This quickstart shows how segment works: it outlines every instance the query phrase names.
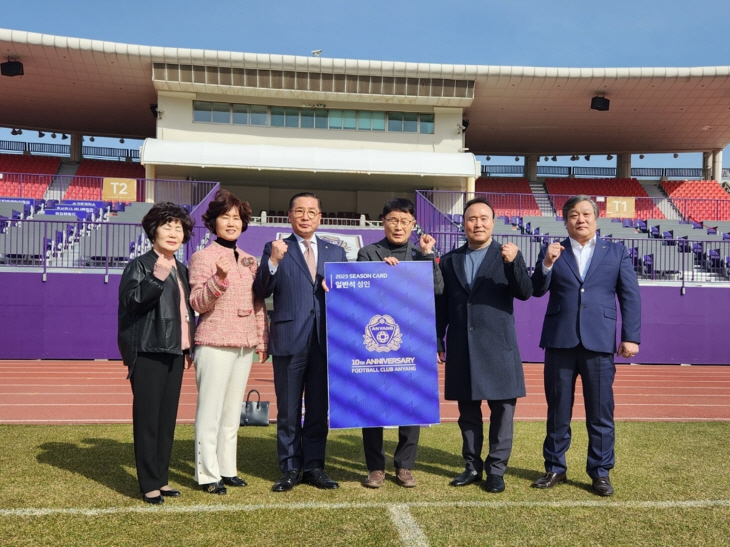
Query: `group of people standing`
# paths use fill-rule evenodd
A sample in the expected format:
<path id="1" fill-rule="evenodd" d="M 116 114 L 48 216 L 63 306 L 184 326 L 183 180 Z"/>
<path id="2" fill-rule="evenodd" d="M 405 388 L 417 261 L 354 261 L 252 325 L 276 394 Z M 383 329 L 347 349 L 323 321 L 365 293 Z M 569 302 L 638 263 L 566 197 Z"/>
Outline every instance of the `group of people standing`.
<path id="1" fill-rule="evenodd" d="M 173 256 L 191 238 L 192 222 L 186 209 L 170 203 L 157 203 L 141 222 L 153 248 L 127 265 L 119 289 L 119 345 L 132 387 L 135 458 L 139 485 L 144 501 L 157 505 L 181 493 L 169 485 L 169 468 L 183 371 L 194 363 L 198 393 L 195 427 L 195 479 L 207 493 L 219 494 L 247 484 L 237 472 L 237 434 L 242 402 L 254 354 L 264 363 L 271 354 L 277 403 L 277 453 L 281 475 L 271 489 L 286 493 L 302 481 L 323 489 L 336 489 L 340 485 L 325 472 L 328 403 L 324 263 L 347 261 L 344 249 L 316 236 L 323 211 L 318 196 L 305 191 L 290 198 L 288 216 L 293 235 L 266 244 L 260 263 L 236 244 L 251 219 L 251 207 L 231 193 L 220 189 L 202 218 L 217 240 L 192 256 L 189 270 Z M 546 349 L 545 381 L 548 415 L 544 454 L 546 474 L 532 485 L 545 489 L 566 481 L 565 453 L 570 445 L 570 422 L 576 378 L 582 376 L 589 440 L 587 471 L 597 495 L 613 494 L 608 474 L 614 463 L 613 387 L 617 296 L 623 323 L 618 354 L 630 358 L 639 351 L 640 311 L 638 284 L 625 247 L 595 237 L 598 206 L 585 195 L 567 201 L 562 213 L 569 237 L 542 250 L 532 278 L 517 245 L 493 241 L 494 209 L 484 197 L 467 202 L 464 212 L 465 245 L 435 259 L 433 236 L 422 234 L 416 247 L 410 242 L 416 215 L 411 201 L 397 197 L 384 204 L 383 216 L 384 239 L 359 250 L 357 261 L 383 261 L 394 267 L 401 261 L 432 261 L 436 306 L 438 358 L 446 367 L 445 399 L 458 401 L 464 471 L 451 481 L 452 486 L 465 486 L 486 478 L 481 487 L 495 493 L 506 489 L 503 478 L 511 451 L 516 400 L 526 393 L 513 316 L 513 300 L 550 293 L 540 346 Z M 414 473 L 420 426 L 406 423 L 399 428 L 394 460 L 396 484 L 409 489 L 417 485 Z M 363 486 L 376 489 L 384 485 L 386 466 L 382 428 L 362 429 L 367 471 Z M 481 402 L 486 399 L 491 413 L 486 460 L 481 457 L 484 440 Z M 268 326 L 265 299 L 273 296 L 273 312 Z"/>

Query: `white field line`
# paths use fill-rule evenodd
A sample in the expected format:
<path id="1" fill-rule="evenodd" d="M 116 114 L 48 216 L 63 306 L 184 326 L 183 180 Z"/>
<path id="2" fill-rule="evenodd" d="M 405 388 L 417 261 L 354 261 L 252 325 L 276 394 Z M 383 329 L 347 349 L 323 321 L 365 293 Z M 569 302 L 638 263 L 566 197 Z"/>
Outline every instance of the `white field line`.
<path id="1" fill-rule="evenodd" d="M 402 544 L 407 547 L 428 547 L 428 542 L 426 536 L 414 519 L 407 504 L 393 504 L 388 506 L 391 520 L 395 526 L 399 534 Z"/>
<path id="2" fill-rule="evenodd" d="M 60 515 L 75 516 L 100 516 L 130 513 L 153 513 L 158 512 L 179 514 L 196 513 L 223 513 L 266 511 L 333 510 L 364 509 L 389 509 L 393 506 L 410 509 L 419 508 L 486 508 L 497 509 L 520 508 L 598 508 L 602 510 L 609 509 L 685 509 L 719 507 L 730 507 L 730 499 L 708 499 L 706 500 L 660 501 L 610 501 L 606 500 L 562 501 L 474 501 L 414 502 L 397 504 L 385 503 L 359 503 L 353 502 L 329 503 L 306 502 L 290 504 L 276 504 L 176 505 L 172 503 L 157 507 L 139 505 L 102 508 L 46 508 L 0 509 L 0 517 L 35 517 Z"/>

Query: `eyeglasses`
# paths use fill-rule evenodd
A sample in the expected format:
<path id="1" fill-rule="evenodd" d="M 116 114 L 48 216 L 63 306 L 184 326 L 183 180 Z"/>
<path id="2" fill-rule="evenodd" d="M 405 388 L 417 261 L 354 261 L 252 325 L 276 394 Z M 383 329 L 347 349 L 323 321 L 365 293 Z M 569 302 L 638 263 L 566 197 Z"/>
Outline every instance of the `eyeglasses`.
<path id="1" fill-rule="evenodd" d="M 415 220 L 391 218 L 386 218 L 382 220 L 384 220 L 389 226 L 394 228 L 400 225 L 402 228 L 407 228 L 414 224 Z"/>
<path id="2" fill-rule="evenodd" d="M 298 208 L 291 211 L 291 212 L 295 218 L 301 218 L 305 216 L 310 219 L 314 219 L 317 216 L 321 214 L 320 212 L 312 209 L 307 210 L 300 208 Z"/>

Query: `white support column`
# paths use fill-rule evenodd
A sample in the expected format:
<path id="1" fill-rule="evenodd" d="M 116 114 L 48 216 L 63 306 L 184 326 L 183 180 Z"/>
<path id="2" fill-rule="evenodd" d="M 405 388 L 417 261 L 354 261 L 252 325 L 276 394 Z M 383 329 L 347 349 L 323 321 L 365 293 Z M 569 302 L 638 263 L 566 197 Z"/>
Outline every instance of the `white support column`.
<path id="1" fill-rule="evenodd" d="M 474 198 L 475 190 L 475 184 L 476 178 L 472 177 L 466 177 L 466 194 L 465 199 L 468 200 Z"/>
<path id="2" fill-rule="evenodd" d="M 156 177 L 156 166 L 153 164 L 145 164 L 145 178 L 147 179 L 145 182 L 145 201 L 151 203 L 155 203 L 155 184 L 154 180 Z"/>
<path id="3" fill-rule="evenodd" d="M 627 153 L 617 154 L 616 161 L 616 174 L 617 178 L 631 178 L 631 170 L 632 166 L 631 161 L 631 154 Z"/>
<path id="4" fill-rule="evenodd" d="M 525 156 L 525 161 L 524 176 L 531 182 L 537 182 L 537 172 L 538 156 L 534 155 Z"/>
<path id="5" fill-rule="evenodd" d="M 708 180 L 712 178 L 713 166 L 713 151 L 707 151 L 703 152 L 702 159 L 702 178 Z"/>
<path id="6" fill-rule="evenodd" d="M 723 152 L 722 148 L 717 150 L 714 150 L 712 154 L 713 158 L 712 167 L 712 179 L 722 183 L 722 160 Z"/>

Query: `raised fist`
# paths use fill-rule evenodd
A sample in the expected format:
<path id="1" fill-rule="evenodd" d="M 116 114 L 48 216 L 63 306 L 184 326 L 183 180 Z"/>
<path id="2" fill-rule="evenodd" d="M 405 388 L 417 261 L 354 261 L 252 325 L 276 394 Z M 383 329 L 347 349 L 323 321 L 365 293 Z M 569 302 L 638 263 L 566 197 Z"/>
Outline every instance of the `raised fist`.
<path id="1" fill-rule="evenodd" d="M 272 265 L 276 266 L 281 261 L 288 250 L 288 246 L 286 242 L 282 240 L 276 240 L 271 243 L 271 249 L 270 260 Z"/>
<path id="2" fill-rule="evenodd" d="M 554 242 L 547 247 L 544 260 L 544 263 L 547 268 L 550 268 L 554 262 L 558 259 L 564 249 L 564 247 L 558 242 Z"/>
<path id="3" fill-rule="evenodd" d="M 421 250 L 423 254 L 431 254 L 436 241 L 433 237 L 429 235 L 424 233 L 419 239 L 419 245 Z"/>
<path id="4" fill-rule="evenodd" d="M 503 261 L 506 263 L 510 263 L 514 261 L 517 256 L 519 249 L 514 243 L 510 242 L 503 244 L 501 248 Z"/>
<path id="5" fill-rule="evenodd" d="M 225 280 L 229 271 L 231 266 L 227 257 L 221 255 L 216 262 L 216 273 L 217 277 L 221 280 Z"/>

